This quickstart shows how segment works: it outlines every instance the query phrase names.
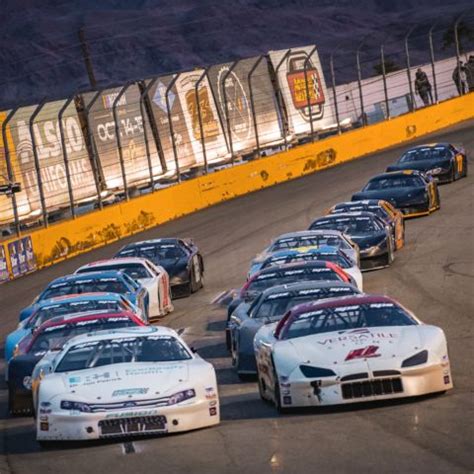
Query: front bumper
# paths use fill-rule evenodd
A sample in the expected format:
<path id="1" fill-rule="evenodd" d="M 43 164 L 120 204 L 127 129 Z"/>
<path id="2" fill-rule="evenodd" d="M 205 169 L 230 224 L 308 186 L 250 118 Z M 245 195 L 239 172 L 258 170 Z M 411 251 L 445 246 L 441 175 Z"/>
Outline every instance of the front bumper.
<path id="1" fill-rule="evenodd" d="M 75 411 L 59 410 L 49 414 L 37 413 L 37 441 L 60 440 L 87 440 L 109 438 L 141 436 L 182 432 L 217 425 L 220 421 L 219 399 L 215 398 L 211 400 L 203 399 L 187 404 L 185 402 L 174 406 L 144 409 L 115 410 L 107 412 L 87 413 L 82 413 Z"/>
<path id="2" fill-rule="evenodd" d="M 429 207 L 429 202 L 424 202 L 426 203 L 415 205 L 405 206 L 399 208 L 402 213 L 403 213 L 404 217 L 405 218 L 416 217 L 429 215 L 431 211 Z"/>
<path id="3" fill-rule="evenodd" d="M 454 388 L 449 368 L 439 365 L 383 371 L 387 375 L 374 376 L 374 372 L 366 378 L 354 379 L 334 377 L 322 379 L 311 379 L 303 377 L 283 383 L 280 383 L 281 403 L 283 407 L 302 407 L 334 405 L 419 396 L 432 393 L 442 392 Z"/>

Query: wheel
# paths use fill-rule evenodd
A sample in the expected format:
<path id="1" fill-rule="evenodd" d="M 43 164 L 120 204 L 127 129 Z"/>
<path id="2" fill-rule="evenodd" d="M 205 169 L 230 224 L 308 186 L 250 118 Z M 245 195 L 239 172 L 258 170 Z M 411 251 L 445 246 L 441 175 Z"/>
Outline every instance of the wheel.
<path id="1" fill-rule="evenodd" d="M 282 406 L 281 401 L 281 397 L 278 378 L 275 368 L 274 369 L 274 395 L 275 401 L 274 399 L 275 406 L 279 414 L 284 414 L 289 412 L 289 409 Z"/>
<path id="2" fill-rule="evenodd" d="M 56 443 L 54 441 L 46 440 L 37 440 L 38 445 L 39 445 L 42 450 L 46 450 L 50 449 L 54 447 Z"/>
<path id="3" fill-rule="evenodd" d="M 394 255 L 393 246 L 391 240 L 389 240 L 389 246 L 387 254 L 387 263 L 386 261 L 387 266 L 389 266 L 393 263 L 394 259 Z"/>
<path id="4" fill-rule="evenodd" d="M 259 377 L 258 376 L 258 381 L 259 395 L 262 401 L 269 405 L 270 402 L 268 398 L 267 398 L 265 394 L 266 392 L 266 386 L 264 381 Z"/>
<path id="5" fill-rule="evenodd" d="M 449 182 L 455 182 L 456 178 L 455 165 L 453 164 L 452 166 Z"/>

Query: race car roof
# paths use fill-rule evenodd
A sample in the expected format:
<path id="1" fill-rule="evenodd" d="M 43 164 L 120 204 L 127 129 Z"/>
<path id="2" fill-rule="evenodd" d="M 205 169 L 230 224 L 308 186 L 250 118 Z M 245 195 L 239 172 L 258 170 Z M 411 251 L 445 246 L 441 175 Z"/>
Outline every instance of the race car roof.
<path id="1" fill-rule="evenodd" d="M 303 290 L 318 289 L 341 288 L 349 288 L 355 291 L 353 293 L 361 293 L 358 289 L 348 283 L 340 281 L 304 281 L 274 286 L 269 288 L 262 293 L 263 297 L 264 298 L 273 294 L 280 293 L 286 291 L 290 292 L 292 291 L 297 292 Z"/>
<path id="2" fill-rule="evenodd" d="M 135 242 L 130 243 L 123 247 L 122 248 L 121 250 L 129 248 L 131 248 L 144 245 L 163 244 L 175 244 L 179 245 L 182 239 L 176 238 L 156 238 L 158 239 L 153 239 Z"/>
<path id="3" fill-rule="evenodd" d="M 424 173 L 418 170 L 399 170 L 395 171 L 392 171 L 383 173 L 376 175 L 371 178 L 370 178 L 369 182 L 375 179 L 377 179 L 387 177 L 393 177 L 407 175 L 423 176 L 425 174 Z"/>
<path id="4" fill-rule="evenodd" d="M 267 261 L 272 259 L 276 259 L 288 256 L 295 256 L 308 254 L 313 255 L 337 254 L 341 254 L 341 250 L 336 247 L 326 245 L 319 247 L 318 246 L 302 247 L 298 248 L 281 250 L 273 253 L 265 259 Z"/>
<path id="5" fill-rule="evenodd" d="M 91 333 L 77 336 L 69 340 L 64 346 L 63 350 L 66 350 L 68 347 L 85 342 L 94 342 L 114 338 L 112 339 L 130 338 L 144 336 L 167 336 L 179 338 L 179 335 L 173 329 L 161 326 L 148 326 L 144 325 L 144 326 L 129 327 L 110 330 L 98 331 Z"/>
<path id="6" fill-rule="evenodd" d="M 121 277 L 125 272 L 118 270 L 106 270 L 102 271 L 78 274 L 72 274 L 60 277 L 50 282 L 47 286 L 50 287 L 54 285 L 62 282 L 66 282 L 79 280 L 83 280 L 98 279 L 110 277 L 111 278 L 115 277 L 116 278 Z"/>
<path id="7" fill-rule="evenodd" d="M 374 219 L 378 218 L 372 212 L 366 211 L 358 211 L 354 212 L 344 212 L 333 214 L 329 214 L 316 219 L 313 222 L 313 224 L 322 220 L 328 220 L 326 219 L 336 220 L 344 218 L 357 217 L 368 217 Z"/>
<path id="8" fill-rule="evenodd" d="M 338 203 L 332 207 L 335 209 L 346 207 L 368 206 L 380 206 L 382 202 L 385 202 L 383 200 L 377 199 L 366 199 L 368 200 L 347 201 Z"/>
<path id="9" fill-rule="evenodd" d="M 340 231 L 331 229 L 324 230 L 326 229 L 316 229 L 314 230 L 307 230 L 299 231 L 283 234 L 275 238 L 272 242 L 279 241 L 285 239 L 290 239 L 300 237 L 311 236 L 324 235 L 328 235 L 341 236 L 344 234 Z"/>
<path id="10" fill-rule="evenodd" d="M 450 147 L 451 145 L 450 143 L 444 142 L 439 142 L 437 143 L 427 143 L 415 146 L 410 148 L 405 151 L 406 152 L 413 150 L 424 148 L 441 147 L 441 146 L 446 147 Z"/>
<path id="11" fill-rule="evenodd" d="M 121 264 L 130 263 L 134 263 L 143 264 L 148 260 L 141 257 L 116 257 L 118 258 L 105 259 L 89 263 L 82 266 L 78 270 L 86 268 L 92 268 L 104 266 L 115 265 L 119 266 Z"/>
<path id="12" fill-rule="evenodd" d="M 324 300 L 301 304 L 291 309 L 292 319 L 296 319 L 301 314 L 316 310 L 336 307 L 341 306 L 346 306 L 368 304 L 381 303 L 398 304 L 396 301 L 386 296 L 378 295 L 373 295 L 361 294 L 359 295 L 349 296 L 338 299 Z"/>
<path id="13" fill-rule="evenodd" d="M 117 300 L 121 300 L 121 295 L 116 293 L 106 292 L 99 292 L 95 293 L 85 292 L 87 293 L 74 294 L 57 296 L 42 300 L 38 301 L 37 304 L 39 306 L 46 306 L 52 304 L 65 302 L 64 303 L 79 301 L 88 300 L 99 300 L 104 299 Z"/>

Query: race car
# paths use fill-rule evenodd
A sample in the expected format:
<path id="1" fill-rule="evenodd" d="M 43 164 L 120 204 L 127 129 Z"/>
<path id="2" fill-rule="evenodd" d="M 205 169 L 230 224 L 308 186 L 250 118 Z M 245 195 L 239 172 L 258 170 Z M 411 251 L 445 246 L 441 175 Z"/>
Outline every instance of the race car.
<path id="1" fill-rule="evenodd" d="M 299 305 L 293 308 L 277 323 L 264 326 L 257 332 L 254 341 L 260 394 L 263 399 L 273 401 L 280 412 L 292 407 L 335 405 L 415 396 L 446 391 L 453 387 L 445 335 L 440 328 L 422 323 L 406 309 L 390 297 L 370 295 L 358 295 Z"/>
<path id="2" fill-rule="evenodd" d="M 382 199 L 388 201 L 403 213 L 405 218 L 427 215 L 439 209 L 440 209 L 440 199 L 437 185 L 433 178 L 419 171 L 413 170 L 406 170 L 380 174 L 372 178 L 364 187 L 361 192 L 355 193 L 352 197 L 352 201 L 368 200 L 375 199 Z"/>
<path id="3" fill-rule="evenodd" d="M 76 274 L 64 276 L 56 279 L 49 283 L 45 290 L 36 297 L 30 306 L 23 309 L 20 313 L 20 321 L 27 319 L 37 310 L 38 305 L 41 301 L 55 297 L 70 295 L 89 293 L 113 293 L 120 294 L 127 298 L 132 304 L 140 309 L 144 320 L 148 322 L 149 308 L 149 298 L 148 291 L 125 273 L 121 271 L 109 271 L 96 272 L 85 274 Z"/>
<path id="4" fill-rule="evenodd" d="M 92 311 L 88 312 L 56 317 L 47 321 L 20 341 L 15 350 L 15 354 L 8 364 L 8 380 L 9 410 L 11 414 L 31 413 L 32 407 L 31 377 L 33 370 L 36 365 L 48 351 L 58 351 L 66 341 L 74 336 L 98 330 L 109 330 L 126 327 L 144 325 L 143 321 L 134 314 L 128 311 L 123 311 L 115 313 L 100 313 Z"/>
<path id="5" fill-rule="evenodd" d="M 448 143 L 431 143 L 433 144 L 420 145 L 406 151 L 395 164 L 388 166 L 386 172 L 405 170 L 417 170 L 422 171 L 431 176 L 439 183 L 448 183 L 467 176 L 468 168 L 467 156 L 465 151 L 462 147 L 453 145 Z"/>
<path id="6" fill-rule="evenodd" d="M 173 310 L 173 306 L 171 300 L 170 282 L 168 274 L 164 268 L 156 265 L 147 259 L 134 257 L 125 257 L 99 261 L 87 264 L 76 270 L 76 274 L 100 271 L 115 270 L 122 271 L 139 283 L 148 290 L 149 298 L 149 317 L 151 318 L 164 316 Z"/>
<path id="7" fill-rule="evenodd" d="M 220 421 L 219 397 L 214 367 L 192 352 L 174 330 L 163 327 L 145 327 L 111 331 L 76 337 L 68 342 L 59 353 L 49 352 L 36 367 L 33 376 L 37 440 L 42 444 L 55 440 L 87 440 L 182 432 L 215 425 Z"/>
<path id="8" fill-rule="evenodd" d="M 345 271 L 352 279 L 352 283 L 362 291 L 363 285 L 363 280 L 360 268 L 339 249 L 335 247 L 325 246 L 321 247 L 316 247 L 300 248 L 289 250 L 283 250 L 271 254 L 262 261 L 261 270 L 272 266 L 298 262 L 317 261 L 327 261 L 336 264 Z"/>
<path id="9" fill-rule="evenodd" d="M 249 304 L 253 301 L 265 290 L 274 286 L 296 282 L 313 281 L 343 282 L 353 284 L 351 277 L 342 270 L 339 266 L 327 261 L 309 261 L 282 265 L 272 266 L 265 269 L 261 270 L 251 277 L 240 290 L 235 291 L 235 295 L 228 306 L 227 313 L 226 341 L 227 347 L 230 351 L 230 334 L 228 326 L 229 321 L 232 314 L 240 304 L 244 303 Z"/>
<path id="10" fill-rule="evenodd" d="M 393 239 L 395 244 L 395 250 L 398 250 L 404 246 L 405 242 L 405 226 L 402 212 L 393 207 L 389 202 L 382 200 L 366 200 L 362 201 L 351 201 L 338 203 L 329 210 L 327 214 L 337 214 L 351 212 L 370 212 L 376 215 L 383 220 L 386 224 L 390 226 L 392 230 Z"/>
<path id="11" fill-rule="evenodd" d="M 229 328 L 231 343 L 231 352 L 233 365 L 239 377 L 256 373 L 256 366 L 253 342 L 255 334 L 264 325 L 279 321 L 288 310 L 297 305 L 313 301 L 329 298 L 335 298 L 357 294 L 361 292 L 349 283 L 320 281 L 308 281 L 275 286 L 264 291 L 252 304 L 244 303 L 240 304 L 233 313 L 229 322 Z"/>
<path id="12" fill-rule="evenodd" d="M 261 265 L 265 258 L 278 251 L 309 247 L 331 246 L 338 248 L 357 265 L 359 264 L 359 250 L 357 245 L 347 236 L 341 232 L 330 230 L 329 231 L 319 230 L 313 231 L 308 230 L 293 232 L 281 235 L 272 241 L 271 244 L 252 261 L 249 274 L 253 274 L 261 268 Z"/>
<path id="13" fill-rule="evenodd" d="M 148 259 L 156 265 L 161 266 L 166 270 L 169 275 L 172 294 L 173 298 L 184 296 L 188 296 L 203 287 L 204 264 L 202 256 L 198 248 L 191 239 L 165 238 L 131 243 L 122 248 L 114 257 L 139 257 Z"/>
<path id="14" fill-rule="evenodd" d="M 37 328 L 46 321 L 54 317 L 88 311 L 107 312 L 130 311 L 135 314 L 142 320 L 144 317 L 141 310 L 130 302 L 125 296 L 114 293 L 85 293 L 85 294 L 61 296 L 45 299 L 40 301 L 35 305 L 36 309 L 30 317 L 20 322 L 17 329 L 8 335 L 5 342 L 5 361 L 11 360 L 16 344 L 27 335 Z"/>
<path id="15" fill-rule="evenodd" d="M 316 219 L 310 226 L 311 229 L 336 229 L 348 234 L 354 242 L 356 242 L 360 250 L 361 270 L 371 270 L 385 267 L 391 265 L 395 257 L 394 253 L 395 245 L 392 230 L 381 218 L 370 212 L 351 212 L 349 213 L 340 213 L 332 214 Z"/>

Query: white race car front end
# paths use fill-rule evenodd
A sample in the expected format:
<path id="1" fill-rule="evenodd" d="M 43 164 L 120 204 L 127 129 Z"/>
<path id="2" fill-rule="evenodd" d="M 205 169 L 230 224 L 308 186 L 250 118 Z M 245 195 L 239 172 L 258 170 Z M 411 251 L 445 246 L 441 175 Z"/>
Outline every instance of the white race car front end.
<path id="1" fill-rule="evenodd" d="M 56 373 L 48 375 L 42 380 L 39 389 L 36 420 L 38 441 L 67 440 L 83 440 L 116 437 L 172 433 L 193 430 L 218 424 L 220 420 L 219 401 L 215 374 L 213 366 L 199 358 L 188 361 L 153 363 L 117 364 L 68 373 Z"/>
<path id="2" fill-rule="evenodd" d="M 433 326 L 419 325 L 407 327 L 383 327 L 321 334 L 282 341 L 272 340 L 271 333 L 264 329 L 257 333 L 255 345 L 260 384 L 269 388 L 266 398 L 271 398 L 283 408 L 335 405 L 417 396 L 449 390 L 453 385 L 445 337 L 442 330 Z M 272 368 L 268 366 L 268 355 L 271 351 Z M 265 374 L 271 374 L 275 374 L 270 378 Z"/>

